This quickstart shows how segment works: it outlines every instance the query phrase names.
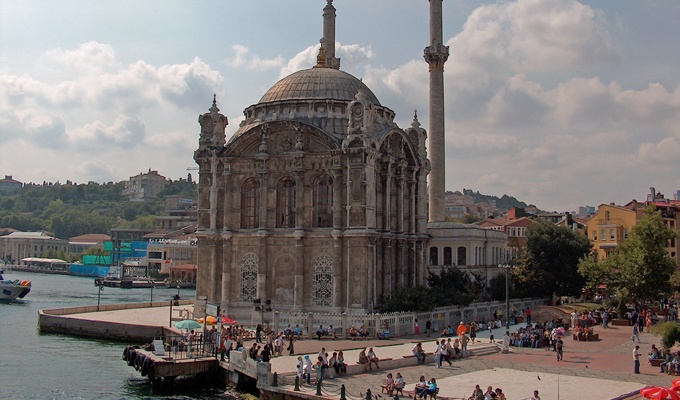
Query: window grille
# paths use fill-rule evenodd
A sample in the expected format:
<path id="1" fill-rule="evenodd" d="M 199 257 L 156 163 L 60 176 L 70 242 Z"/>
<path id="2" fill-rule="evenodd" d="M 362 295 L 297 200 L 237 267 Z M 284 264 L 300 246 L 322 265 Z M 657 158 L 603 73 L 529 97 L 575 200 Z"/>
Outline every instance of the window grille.
<path id="1" fill-rule="evenodd" d="M 251 301 L 257 298 L 258 265 L 258 258 L 253 254 L 248 254 L 243 258 L 241 269 L 241 275 L 240 296 L 242 301 Z"/>
<path id="2" fill-rule="evenodd" d="M 318 305 L 327 306 L 332 305 L 333 289 L 333 268 L 332 261 L 326 256 L 321 256 L 316 262 L 314 268 L 313 295 L 313 304 Z"/>

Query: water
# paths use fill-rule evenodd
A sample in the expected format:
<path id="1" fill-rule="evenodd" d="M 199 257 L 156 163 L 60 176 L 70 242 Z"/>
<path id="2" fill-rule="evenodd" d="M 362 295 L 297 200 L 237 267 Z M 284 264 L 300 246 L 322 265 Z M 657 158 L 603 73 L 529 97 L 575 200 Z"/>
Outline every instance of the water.
<path id="1" fill-rule="evenodd" d="M 5 271 L 5 279 L 27 279 L 32 281 L 32 291 L 22 300 L 0 303 L 0 399 L 231 399 L 235 398 L 219 389 L 204 389 L 198 388 L 176 389 L 171 393 L 154 393 L 148 380 L 121 359 L 126 343 L 87 339 L 53 334 L 41 334 L 38 329 L 38 310 L 44 309 L 97 305 L 98 288 L 94 286 L 92 278 L 42 274 L 17 271 Z M 150 289 L 123 289 L 106 287 L 101 293 L 101 304 L 141 302 L 150 301 Z M 175 289 L 155 288 L 153 295 L 156 301 L 169 299 L 176 293 Z M 195 290 L 181 289 L 182 298 L 195 298 Z"/>

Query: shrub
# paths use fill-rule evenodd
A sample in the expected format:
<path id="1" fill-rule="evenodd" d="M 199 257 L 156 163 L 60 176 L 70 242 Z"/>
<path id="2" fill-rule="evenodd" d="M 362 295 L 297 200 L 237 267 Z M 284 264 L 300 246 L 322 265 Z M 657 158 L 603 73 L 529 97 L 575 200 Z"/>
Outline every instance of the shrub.
<path id="1" fill-rule="evenodd" d="M 669 321 L 654 325 L 650 328 L 651 332 L 662 337 L 661 342 L 664 349 L 671 349 L 676 343 L 680 342 L 680 326 L 678 323 Z"/>

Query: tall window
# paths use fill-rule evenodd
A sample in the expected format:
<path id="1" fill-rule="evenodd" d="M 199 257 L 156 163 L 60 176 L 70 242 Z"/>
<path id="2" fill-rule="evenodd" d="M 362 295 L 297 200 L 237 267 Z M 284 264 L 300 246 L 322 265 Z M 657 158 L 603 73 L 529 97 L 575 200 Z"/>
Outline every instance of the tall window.
<path id="1" fill-rule="evenodd" d="M 258 265 L 258 258 L 253 254 L 248 254 L 243 258 L 241 268 L 240 297 L 241 301 L 251 301 L 257 298 L 257 287 Z"/>
<path id="2" fill-rule="evenodd" d="M 430 252 L 429 260 L 430 258 L 429 265 L 438 265 L 438 248 L 436 247 L 432 247 L 431 246 L 429 254 Z"/>
<path id="3" fill-rule="evenodd" d="M 259 207 L 259 183 L 256 178 L 250 178 L 243 183 L 241 190 L 241 228 L 246 229 L 259 227 L 259 215 L 258 211 Z"/>
<path id="4" fill-rule="evenodd" d="M 453 264 L 452 255 L 452 248 L 450 247 L 444 247 L 443 255 L 444 261 L 443 260 L 443 265 L 451 266 Z"/>
<path id="5" fill-rule="evenodd" d="M 290 228 L 295 227 L 295 208 L 296 186 L 294 179 L 290 177 L 284 177 L 279 182 L 277 186 L 276 222 L 276 226 L 282 228 Z"/>
<path id="6" fill-rule="evenodd" d="M 314 269 L 313 292 L 312 290 L 313 297 L 312 301 L 314 305 L 328 306 L 332 305 L 333 291 L 333 265 L 331 259 L 326 256 L 323 256 L 315 261 Z"/>
<path id="7" fill-rule="evenodd" d="M 457 250 L 457 265 L 467 265 L 466 258 L 466 248 L 462 246 L 459 246 Z"/>
<path id="8" fill-rule="evenodd" d="M 333 188 L 333 183 L 332 178 L 328 175 L 321 175 L 314 180 L 313 205 L 313 225 L 317 227 L 331 227 L 332 225 Z"/>

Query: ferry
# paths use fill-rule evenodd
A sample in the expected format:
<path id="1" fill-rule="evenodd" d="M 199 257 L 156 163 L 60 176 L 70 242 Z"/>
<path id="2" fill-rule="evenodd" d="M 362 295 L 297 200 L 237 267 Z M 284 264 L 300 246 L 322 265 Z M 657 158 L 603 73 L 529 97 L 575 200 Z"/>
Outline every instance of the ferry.
<path id="1" fill-rule="evenodd" d="M 5 280 L 3 276 L 4 271 L 0 271 L 0 300 L 5 301 L 13 300 L 17 298 L 23 298 L 30 292 L 31 288 L 31 282 L 27 280 L 20 281 L 18 280 Z"/>

